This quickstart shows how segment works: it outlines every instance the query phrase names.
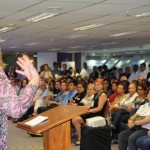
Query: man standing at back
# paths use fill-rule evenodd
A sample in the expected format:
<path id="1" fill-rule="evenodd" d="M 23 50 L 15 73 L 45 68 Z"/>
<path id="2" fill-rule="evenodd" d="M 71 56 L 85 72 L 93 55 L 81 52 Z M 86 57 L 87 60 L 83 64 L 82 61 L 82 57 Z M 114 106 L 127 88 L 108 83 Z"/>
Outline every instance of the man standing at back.
<path id="1" fill-rule="evenodd" d="M 146 69 L 146 64 L 145 63 L 141 63 L 140 66 L 139 76 L 142 76 L 145 80 L 147 77 L 147 73 L 148 73 Z"/>
<path id="2" fill-rule="evenodd" d="M 133 67 L 133 71 L 128 80 L 130 83 L 134 80 L 138 80 L 139 74 L 138 68 L 139 68 L 137 64 L 134 64 Z"/>
<path id="3" fill-rule="evenodd" d="M 88 67 L 86 62 L 83 63 L 83 68 L 80 73 L 81 76 L 84 80 L 84 78 L 89 76 L 92 72 L 93 71 L 89 68 Z"/>

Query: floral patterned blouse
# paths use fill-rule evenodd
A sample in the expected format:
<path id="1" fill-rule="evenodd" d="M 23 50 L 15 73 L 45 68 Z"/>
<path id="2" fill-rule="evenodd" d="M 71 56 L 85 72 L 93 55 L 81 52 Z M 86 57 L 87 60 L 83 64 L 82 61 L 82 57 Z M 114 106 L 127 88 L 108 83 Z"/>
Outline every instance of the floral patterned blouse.
<path id="1" fill-rule="evenodd" d="M 36 93 L 37 88 L 35 85 L 29 84 L 28 84 L 23 92 L 18 97 L 14 88 L 12 87 L 10 82 L 4 72 L 2 68 L 0 66 L 0 150 L 7 150 L 7 141 L 8 129 L 8 125 L 7 116 L 9 116 L 15 118 L 19 118 L 27 111 L 30 106 L 33 99 Z"/>

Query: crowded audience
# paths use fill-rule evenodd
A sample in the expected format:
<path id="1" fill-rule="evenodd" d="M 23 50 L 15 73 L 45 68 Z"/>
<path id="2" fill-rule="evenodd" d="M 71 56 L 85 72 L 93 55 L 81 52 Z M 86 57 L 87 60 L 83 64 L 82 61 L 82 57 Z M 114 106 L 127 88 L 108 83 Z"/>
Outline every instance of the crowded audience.
<path id="1" fill-rule="evenodd" d="M 119 150 L 137 150 L 139 146 L 143 150 L 150 150 L 150 115 L 149 106 L 150 96 L 149 92 L 150 84 L 150 63 L 147 67 L 145 63 L 138 64 L 134 64 L 131 69 L 128 65 L 124 69 L 115 67 L 109 69 L 107 65 L 99 66 L 94 66 L 92 71 L 86 62 L 83 63 L 83 67 L 80 73 L 77 68 L 74 68 L 64 63 L 59 69 L 59 62 L 54 62 L 52 71 L 48 64 L 42 65 L 39 73 L 41 78 L 39 88 L 32 103 L 32 105 L 25 115 L 21 118 L 16 120 L 12 118 L 13 122 L 22 121 L 32 116 L 54 108 L 60 105 L 70 105 L 85 106 L 89 108 L 88 112 L 79 116 L 74 117 L 72 120 L 72 124 L 76 130 L 77 134 L 77 139 L 74 145 L 80 145 L 81 135 L 81 126 L 86 123 L 86 119 L 91 118 L 97 116 L 104 116 L 104 112 L 106 108 L 106 103 L 109 102 L 109 116 L 111 119 L 110 128 L 117 133 L 117 138 L 116 138 L 119 142 Z M 13 87 L 18 95 L 23 92 L 24 89 L 28 82 L 28 80 L 23 78 L 20 80 L 14 71 L 15 66 L 11 66 L 7 74 Z"/>

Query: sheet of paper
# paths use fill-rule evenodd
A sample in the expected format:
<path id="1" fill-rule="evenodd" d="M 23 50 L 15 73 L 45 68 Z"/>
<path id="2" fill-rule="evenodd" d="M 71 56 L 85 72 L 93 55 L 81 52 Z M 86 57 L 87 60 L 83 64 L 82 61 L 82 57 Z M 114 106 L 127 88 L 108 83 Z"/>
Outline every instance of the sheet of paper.
<path id="1" fill-rule="evenodd" d="M 46 120 L 47 118 L 48 120 L 48 117 L 42 116 L 37 116 L 37 117 L 25 123 L 26 124 L 32 126 L 34 126 Z"/>

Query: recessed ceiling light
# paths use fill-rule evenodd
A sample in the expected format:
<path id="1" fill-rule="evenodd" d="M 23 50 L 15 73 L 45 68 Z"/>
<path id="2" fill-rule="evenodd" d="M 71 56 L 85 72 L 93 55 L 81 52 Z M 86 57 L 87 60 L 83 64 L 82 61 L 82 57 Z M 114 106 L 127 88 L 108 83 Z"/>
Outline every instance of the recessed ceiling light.
<path id="1" fill-rule="evenodd" d="M 37 45 L 41 43 L 29 43 L 25 45 L 32 46 Z"/>
<path id="2" fill-rule="evenodd" d="M 87 36 L 88 35 L 70 35 L 72 36 L 64 37 L 66 39 L 72 39 L 79 38 Z"/>
<path id="3" fill-rule="evenodd" d="M 53 17 L 57 15 L 59 15 L 59 13 L 40 13 L 40 14 L 33 17 L 27 19 L 26 21 L 27 21 L 30 22 L 28 21 L 35 22 L 36 22 L 46 19 Z"/>
<path id="4" fill-rule="evenodd" d="M 62 8 L 58 7 L 48 7 L 47 10 L 48 11 L 54 10 L 52 11 L 57 10 L 62 10 Z"/>
<path id="5" fill-rule="evenodd" d="M 0 28 L 0 32 L 4 32 L 8 30 L 10 28 L 6 27 L 2 27 L 4 28 Z"/>
<path id="6" fill-rule="evenodd" d="M 86 46 L 71 46 L 73 47 L 68 47 L 72 49 L 73 49 L 85 47 Z"/>
<path id="7" fill-rule="evenodd" d="M 107 24 L 90 24 L 92 25 L 81 26 L 83 27 L 74 28 L 75 31 L 82 30 L 80 31 L 85 30 L 86 30 L 95 28 L 104 26 L 105 25 Z"/>
<path id="8" fill-rule="evenodd" d="M 10 46 L 12 47 L 8 47 L 11 49 L 18 48 L 18 46 Z"/>
<path id="9" fill-rule="evenodd" d="M 105 42 L 101 43 L 101 45 L 111 45 L 119 43 L 117 42 Z"/>
<path id="10" fill-rule="evenodd" d="M 139 14 L 135 15 L 135 17 L 145 17 L 150 16 L 150 12 L 146 12 Z"/>
<path id="11" fill-rule="evenodd" d="M 56 51 L 61 49 L 59 48 L 54 48 L 50 49 L 47 50 L 51 51 Z"/>
<path id="12" fill-rule="evenodd" d="M 133 34 L 137 33 L 139 31 L 129 31 L 127 32 L 114 34 L 112 35 L 108 35 L 110 36 L 119 37 L 117 36 L 122 36 L 126 35 Z"/>
<path id="13" fill-rule="evenodd" d="M 5 40 L 7 39 L 0 39 L 0 43 L 3 42 L 7 41 Z"/>
<path id="14" fill-rule="evenodd" d="M 16 25 L 14 24 L 8 24 L 7 26 L 3 27 L 0 28 L 0 32 L 4 32 L 3 33 L 16 29 Z"/>

